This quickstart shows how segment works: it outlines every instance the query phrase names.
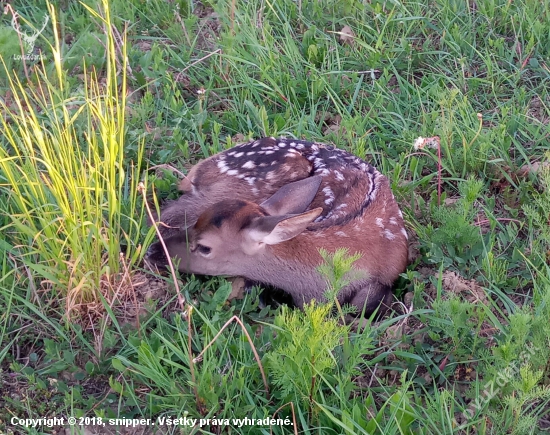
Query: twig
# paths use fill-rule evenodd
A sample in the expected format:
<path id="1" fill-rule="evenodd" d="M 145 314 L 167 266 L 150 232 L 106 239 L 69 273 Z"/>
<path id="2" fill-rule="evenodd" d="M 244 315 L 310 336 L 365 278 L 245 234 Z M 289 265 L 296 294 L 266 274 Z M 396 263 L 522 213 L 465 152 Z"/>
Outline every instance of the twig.
<path id="1" fill-rule="evenodd" d="M 259 356 L 252 340 L 249 334 L 241 320 L 236 316 L 234 316 L 229 319 L 215 336 L 201 352 L 198 356 L 194 358 L 194 362 L 197 362 L 201 360 L 203 355 L 210 346 L 214 343 L 224 330 L 226 328 L 234 321 L 235 321 L 240 325 L 250 344 L 261 373 L 264 384 L 266 391 L 267 399 L 270 400 L 270 396 L 269 389 L 266 377 Z"/>
<path id="2" fill-rule="evenodd" d="M 147 169 L 151 170 L 159 168 L 164 169 L 166 169 L 174 172 L 181 176 L 183 178 L 187 178 L 187 176 L 177 169 L 170 165 L 166 164 L 159 164 L 157 165 L 151 166 Z"/>
<path id="3" fill-rule="evenodd" d="M 197 405 L 200 406 L 200 402 L 196 382 L 194 366 L 195 364 L 193 357 L 192 350 L 192 325 L 191 321 L 193 306 L 189 304 L 187 313 L 188 331 L 188 349 L 190 370 L 191 376 L 191 380 L 193 385 L 193 389 Z"/>
<path id="4" fill-rule="evenodd" d="M 531 58 L 533 51 L 534 50 L 531 50 L 525 59 L 522 63 L 520 70 L 522 70 L 524 69 Z"/>
<path id="5" fill-rule="evenodd" d="M 297 423 L 296 418 L 293 402 L 288 402 L 279 407 L 274 413 L 272 418 L 274 419 L 279 411 L 285 407 L 285 406 L 290 405 L 293 419 L 294 435 L 298 435 Z M 272 434 L 272 428 L 270 424 L 270 434 Z"/>
<path id="6" fill-rule="evenodd" d="M 185 310 L 185 300 L 182 295 L 177 281 L 177 276 L 172 262 L 168 251 L 165 243 L 159 230 L 149 206 L 146 196 L 146 190 L 143 182 L 139 182 L 138 187 L 138 191 L 142 194 L 144 203 L 150 220 L 154 227 L 167 259 L 173 279 L 177 294 L 181 310 L 183 313 Z"/>
<path id="7" fill-rule="evenodd" d="M 378 364 L 379 363 L 376 363 L 371 373 L 371 377 L 368 384 L 367 388 L 371 388 L 372 383 L 375 377 Z"/>
<path id="8" fill-rule="evenodd" d="M 449 360 L 450 355 L 452 355 L 456 350 L 458 346 L 457 344 L 446 356 L 445 356 L 441 362 L 438 367 L 441 372 L 443 372 L 447 365 Z"/>
<path id="9" fill-rule="evenodd" d="M 181 75 L 187 70 L 193 66 L 201 62 L 211 56 L 217 53 L 221 52 L 221 49 L 218 49 L 197 60 L 186 67 L 179 72 L 175 80 L 178 81 Z"/>
<path id="10" fill-rule="evenodd" d="M 520 225 L 524 224 L 520 221 L 516 219 L 510 218 L 495 218 L 496 221 L 510 221 L 518 223 Z M 488 219 L 484 219 L 486 220 L 479 221 L 475 223 L 473 225 L 480 226 L 484 224 L 490 223 L 490 220 Z"/>

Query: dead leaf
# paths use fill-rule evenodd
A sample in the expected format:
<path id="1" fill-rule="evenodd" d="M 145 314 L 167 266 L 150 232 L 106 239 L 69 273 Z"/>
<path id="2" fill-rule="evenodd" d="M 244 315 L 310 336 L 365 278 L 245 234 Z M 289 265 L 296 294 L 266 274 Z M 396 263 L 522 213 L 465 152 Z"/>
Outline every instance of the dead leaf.
<path id="1" fill-rule="evenodd" d="M 228 298 L 228 300 L 239 299 L 243 299 L 246 287 L 246 282 L 245 278 L 241 277 L 236 277 L 228 279 L 231 283 L 232 290 Z"/>
<path id="2" fill-rule="evenodd" d="M 460 198 L 446 198 L 444 202 L 446 206 L 449 206 L 456 203 L 459 199 Z"/>
<path id="3" fill-rule="evenodd" d="M 416 150 L 420 150 L 426 147 L 429 148 L 435 149 L 439 149 L 440 147 L 440 138 L 439 136 L 436 136 L 427 138 L 423 137 L 419 137 L 415 140 L 414 145 L 414 149 Z"/>
<path id="4" fill-rule="evenodd" d="M 355 35 L 353 31 L 350 26 L 346 25 L 341 29 L 340 34 L 340 40 L 343 44 L 354 45 Z"/>
<path id="5" fill-rule="evenodd" d="M 337 134 L 340 132 L 341 124 L 341 120 L 342 120 L 340 115 L 336 115 L 332 117 L 326 122 L 326 126 L 323 130 L 324 135 L 327 135 L 331 133 Z M 345 133 L 345 130 L 343 130 L 343 133 Z"/>
<path id="6" fill-rule="evenodd" d="M 241 133 L 236 133 L 231 139 L 232 143 L 233 143 L 236 145 L 248 142 L 246 136 Z"/>
<path id="7" fill-rule="evenodd" d="M 531 174 L 535 174 L 535 175 L 544 170 L 546 170 L 550 169 L 550 162 L 534 162 L 527 165 L 522 166 L 519 170 L 518 173 L 519 176 L 525 177 Z"/>
<path id="8" fill-rule="evenodd" d="M 442 283 L 445 290 L 458 294 L 463 293 L 465 294 L 464 298 L 468 301 L 474 303 L 481 303 L 485 304 L 487 301 L 487 297 L 484 289 L 475 282 L 475 280 L 467 280 L 454 272 L 450 271 L 444 271 L 442 279 Z"/>
<path id="9" fill-rule="evenodd" d="M 404 305 L 408 308 L 412 306 L 414 297 L 414 293 L 412 292 L 407 292 L 404 296 L 403 301 Z"/>

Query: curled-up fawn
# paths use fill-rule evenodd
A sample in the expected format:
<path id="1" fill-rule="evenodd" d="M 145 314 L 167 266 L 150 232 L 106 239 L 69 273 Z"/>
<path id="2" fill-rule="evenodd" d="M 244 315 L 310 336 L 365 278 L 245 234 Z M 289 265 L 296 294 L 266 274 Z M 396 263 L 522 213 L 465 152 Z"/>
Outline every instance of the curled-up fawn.
<path id="1" fill-rule="evenodd" d="M 341 304 L 352 304 L 369 315 L 379 307 L 383 309 L 391 303 L 391 288 L 398 275 L 405 270 L 407 261 L 407 236 L 402 215 L 392 193 L 387 178 L 366 162 L 347 152 L 328 145 L 288 139 L 263 138 L 222 152 L 202 161 L 192 168 L 180 187 L 184 194 L 161 211 L 160 219 L 167 227 L 162 231 L 169 255 L 178 259 L 180 271 L 197 274 L 239 276 L 276 287 L 288 292 L 299 307 L 313 299 L 324 300 L 327 283 L 317 268 L 323 261 L 319 252 L 321 248 L 331 253 L 340 248 L 347 248 L 349 254 L 359 253 L 362 257 L 354 263 L 355 272 L 350 283 L 339 292 L 337 298 Z M 158 241 L 150 247 L 147 260 L 158 265 L 167 265 L 167 259 Z"/>

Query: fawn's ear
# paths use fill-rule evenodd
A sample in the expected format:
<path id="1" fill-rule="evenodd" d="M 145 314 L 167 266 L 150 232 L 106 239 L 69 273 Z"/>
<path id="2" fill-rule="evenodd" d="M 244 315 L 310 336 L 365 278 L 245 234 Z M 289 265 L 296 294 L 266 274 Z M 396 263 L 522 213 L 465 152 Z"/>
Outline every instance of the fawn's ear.
<path id="1" fill-rule="evenodd" d="M 296 215 L 268 216 L 256 218 L 251 223 L 244 231 L 246 238 L 255 242 L 273 245 L 292 239 L 301 233 L 322 213 L 323 209 L 319 207 L 301 214 Z"/>
<path id="2" fill-rule="evenodd" d="M 279 216 L 291 214 L 296 214 L 304 212 L 311 203 L 318 191 L 322 177 L 317 175 L 298 181 L 287 184 L 281 187 L 275 194 L 259 205 L 272 216 Z"/>

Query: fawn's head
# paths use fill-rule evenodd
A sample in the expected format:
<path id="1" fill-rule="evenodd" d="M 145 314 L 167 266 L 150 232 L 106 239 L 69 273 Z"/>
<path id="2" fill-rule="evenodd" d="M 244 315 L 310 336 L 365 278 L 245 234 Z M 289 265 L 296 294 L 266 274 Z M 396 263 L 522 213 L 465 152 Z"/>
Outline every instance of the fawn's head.
<path id="1" fill-rule="evenodd" d="M 240 200 L 223 200 L 214 204 L 201 214 L 194 226 L 167 239 L 165 243 L 170 256 L 179 260 L 179 269 L 184 272 L 211 275 L 245 275 L 252 262 L 263 253 L 267 245 L 275 245 L 291 239 L 302 233 L 323 212 L 322 207 L 306 211 L 319 189 L 322 177 L 314 176 L 284 186 L 268 199 L 259 205 L 252 202 Z M 161 243 L 157 242 L 148 250 L 148 260 L 162 266 L 167 262 Z"/>

